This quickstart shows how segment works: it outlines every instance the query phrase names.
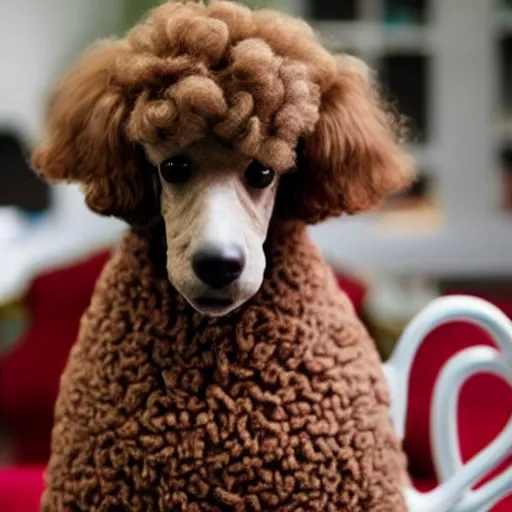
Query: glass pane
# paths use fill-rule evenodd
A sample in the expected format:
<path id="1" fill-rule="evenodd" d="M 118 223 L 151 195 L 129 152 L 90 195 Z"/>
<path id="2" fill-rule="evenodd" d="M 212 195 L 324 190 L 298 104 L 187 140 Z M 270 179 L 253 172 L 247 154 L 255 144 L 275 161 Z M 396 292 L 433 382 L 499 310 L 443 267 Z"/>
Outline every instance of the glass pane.
<path id="1" fill-rule="evenodd" d="M 380 77 L 384 87 L 384 91 L 390 99 L 397 102 L 398 111 L 409 118 L 414 141 L 424 141 L 428 136 L 427 114 L 429 110 L 428 93 L 428 57 L 420 55 L 388 55 L 382 59 L 380 69 Z"/>
<path id="2" fill-rule="evenodd" d="M 499 51 L 501 80 L 500 89 L 501 99 L 502 115 L 505 119 L 512 114 L 512 36 L 509 35 L 503 38 L 500 43 L 500 47 Z"/>
<path id="3" fill-rule="evenodd" d="M 352 20 L 356 18 L 356 0 L 310 0 L 310 14 L 314 19 L 329 20 Z"/>
<path id="4" fill-rule="evenodd" d="M 507 211 L 512 212 L 512 147 L 507 147 L 501 151 L 500 157 L 501 183 L 500 189 L 502 193 L 501 203 L 503 208 Z"/>
<path id="5" fill-rule="evenodd" d="M 384 20 L 390 24 L 418 24 L 426 22 L 427 0 L 384 0 L 383 11 Z"/>

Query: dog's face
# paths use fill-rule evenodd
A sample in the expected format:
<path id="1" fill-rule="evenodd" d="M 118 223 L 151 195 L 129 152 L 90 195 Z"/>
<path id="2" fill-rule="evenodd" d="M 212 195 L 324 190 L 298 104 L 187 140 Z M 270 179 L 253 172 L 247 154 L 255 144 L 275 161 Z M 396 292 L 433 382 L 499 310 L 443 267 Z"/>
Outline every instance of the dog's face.
<path id="1" fill-rule="evenodd" d="M 165 226 L 167 249 L 167 270 L 170 281 L 192 306 L 202 313 L 215 316 L 226 314 L 241 305 L 256 293 L 261 285 L 265 268 L 265 258 L 263 247 L 274 205 L 279 176 L 271 169 L 240 154 L 212 139 L 206 139 L 191 146 L 183 151 L 171 143 L 145 147 L 148 157 L 157 168 L 161 187 L 161 213 Z"/>

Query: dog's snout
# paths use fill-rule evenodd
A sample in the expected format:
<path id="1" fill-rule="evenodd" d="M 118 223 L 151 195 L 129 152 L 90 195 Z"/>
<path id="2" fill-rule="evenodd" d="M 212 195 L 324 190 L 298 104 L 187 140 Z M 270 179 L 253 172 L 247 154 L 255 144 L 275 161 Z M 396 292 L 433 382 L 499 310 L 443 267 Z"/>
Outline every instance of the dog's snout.
<path id="1" fill-rule="evenodd" d="M 217 289 L 224 287 L 238 278 L 241 274 L 243 270 L 245 262 L 244 252 L 242 248 L 236 245 L 231 245 L 223 247 L 209 247 L 200 249 L 195 252 L 192 261 L 192 266 L 195 273 L 200 280 L 211 287 Z"/>

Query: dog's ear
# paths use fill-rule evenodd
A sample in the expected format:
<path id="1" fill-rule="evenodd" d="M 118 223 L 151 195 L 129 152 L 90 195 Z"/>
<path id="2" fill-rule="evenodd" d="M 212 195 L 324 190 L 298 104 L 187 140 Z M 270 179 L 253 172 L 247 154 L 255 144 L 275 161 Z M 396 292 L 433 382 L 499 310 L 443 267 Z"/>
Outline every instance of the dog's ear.
<path id="1" fill-rule="evenodd" d="M 304 139 L 298 150 L 297 171 L 283 176 L 277 204 L 277 211 L 284 217 L 301 219 L 309 223 L 318 222 L 328 217 L 375 208 L 387 195 L 399 191 L 409 184 L 412 178 L 412 163 L 400 145 L 401 120 L 382 101 L 377 92 L 371 72 L 363 62 L 353 57 L 338 57 L 336 75 L 329 89 L 323 93 L 320 108 L 320 116 L 313 132 Z"/>
<path id="2" fill-rule="evenodd" d="M 90 209 L 100 214 L 117 216 L 132 221 L 138 217 L 138 212 L 150 213 L 147 208 L 148 194 L 152 187 L 150 171 L 141 168 L 145 163 L 142 150 L 126 139 L 125 128 L 128 112 L 128 106 L 122 90 L 111 83 L 111 71 L 117 59 L 130 51 L 125 42 L 103 42 L 86 52 L 59 80 L 51 97 L 47 112 L 45 137 L 40 145 L 33 151 L 32 164 L 36 171 L 50 182 L 66 181 L 79 183 L 83 187 L 86 202 Z"/>

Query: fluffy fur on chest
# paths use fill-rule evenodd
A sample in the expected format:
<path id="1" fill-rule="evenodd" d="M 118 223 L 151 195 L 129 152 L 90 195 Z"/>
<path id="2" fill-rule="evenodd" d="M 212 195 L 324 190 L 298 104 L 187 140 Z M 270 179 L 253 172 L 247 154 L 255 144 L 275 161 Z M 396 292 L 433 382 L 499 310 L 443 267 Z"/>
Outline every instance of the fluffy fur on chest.
<path id="1" fill-rule="evenodd" d="M 272 226 L 266 248 L 268 268 L 261 291 L 239 310 L 226 317 L 215 319 L 200 316 L 171 288 L 157 257 L 161 243 L 136 232 L 129 232 L 100 279 L 90 307 L 82 322 L 79 338 L 71 354 L 58 399 L 47 488 L 43 502 L 43 511 L 300 511 L 396 511 L 405 510 L 400 490 L 405 478 L 404 459 L 388 418 L 388 395 L 376 351 L 346 297 L 338 289 L 330 271 L 308 239 L 302 223 L 283 223 Z"/>

